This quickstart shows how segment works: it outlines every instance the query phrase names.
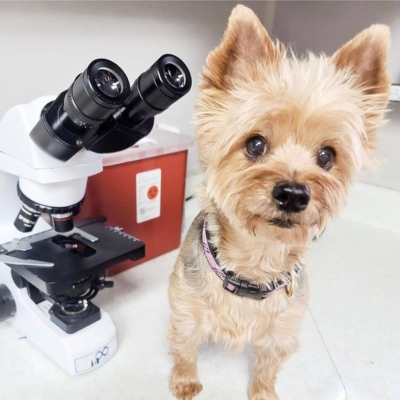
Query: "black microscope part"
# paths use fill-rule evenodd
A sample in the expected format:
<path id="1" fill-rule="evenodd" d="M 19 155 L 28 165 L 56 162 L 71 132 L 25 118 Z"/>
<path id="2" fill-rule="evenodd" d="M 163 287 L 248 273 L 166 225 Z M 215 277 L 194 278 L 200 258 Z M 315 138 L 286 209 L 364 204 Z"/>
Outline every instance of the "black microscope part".
<path id="1" fill-rule="evenodd" d="M 82 257 L 88 257 L 93 256 L 96 252 L 96 250 L 76 238 L 72 236 L 68 237 L 62 235 L 58 235 L 52 238 L 52 242 L 56 244 L 62 248 L 65 249 L 75 255 L 79 255 Z"/>
<path id="2" fill-rule="evenodd" d="M 80 75 L 69 89 L 64 101 L 64 108 L 72 121 L 78 126 L 96 127 L 103 121 L 107 119 L 114 111 L 122 105 L 129 95 L 130 91 L 128 78 L 120 67 L 111 61 L 104 59 L 97 59 L 92 62 L 84 72 Z"/>
<path id="3" fill-rule="evenodd" d="M 132 86 L 130 94 L 122 106 L 106 121 L 95 131 L 85 134 L 83 140 L 86 149 L 97 153 L 108 153 L 120 151 L 132 146 L 138 141 L 150 133 L 154 124 L 154 117 L 164 111 L 183 96 L 189 92 L 192 82 L 190 73 L 183 61 L 174 55 L 166 54 L 159 58 L 148 70 L 141 74 Z"/>
<path id="4" fill-rule="evenodd" d="M 51 222 L 54 230 L 57 232 L 63 233 L 71 231 L 74 227 L 73 214 L 71 213 L 67 213 L 69 214 L 51 214 Z"/>
<path id="5" fill-rule="evenodd" d="M 72 217 L 78 215 L 84 200 L 84 198 L 77 203 L 69 206 L 61 207 L 52 207 L 38 203 L 28 198 L 22 191 L 18 182 L 17 187 L 17 193 L 22 203 L 21 208 L 14 222 L 14 226 L 21 232 L 31 232 L 33 229 L 40 215 L 44 213 L 51 215 L 61 215 L 70 214 L 69 218 L 53 218 L 53 228 L 58 232 L 67 232 L 74 228 Z"/>
<path id="6" fill-rule="evenodd" d="M 122 94 L 123 88 L 122 80 L 115 71 L 110 70 L 109 68 L 104 67 L 98 69 L 94 75 L 94 81 L 99 90 L 108 97 L 115 98 Z"/>
<path id="7" fill-rule="evenodd" d="M 91 130 L 96 129 L 84 124 L 80 125 L 75 124 L 64 108 L 64 101 L 67 91 L 63 91 L 50 105 L 46 105 L 38 122 L 30 133 L 30 137 L 36 145 L 49 155 L 61 161 L 67 161 L 82 149 L 81 136 Z"/>
<path id="8" fill-rule="evenodd" d="M 37 221 L 41 214 L 41 212 L 39 212 L 22 203 L 18 214 L 14 222 L 14 225 L 19 231 L 24 233 L 31 232 L 36 224 Z"/>
<path id="9" fill-rule="evenodd" d="M 87 134 L 94 130 L 124 103 L 130 92 L 129 81 L 125 74 L 120 67 L 111 61 L 104 59 L 98 59 L 93 61 L 83 73 L 79 75 L 69 89 L 61 93 L 51 105 L 46 105 L 38 122 L 30 134 L 31 139 L 44 151 L 55 158 L 63 161 L 67 161 L 83 148 L 83 143 L 81 138 L 83 134 Z"/>
<path id="10" fill-rule="evenodd" d="M 72 334 L 101 319 L 100 310 L 91 301 L 101 289 L 113 287 L 113 281 L 106 281 L 107 269 L 112 266 L 126 260 L 137 260 L 145 256 L 145 248 L 144 243 L 135 238 L 109 226 L 105 225 L 106 217 L 97 217 L 77 221 L 74 226 L 99 239 L 93 242 L 78 234 L 62 235 L 54 231 L 49 231 L 38 235 L 39 239 L 35 241 L 35 234 L 31 238 L 31 249 L 27 251 L 16 250 L 7 254 L 20 259 L 31 259 L 45 261 L 55 264 L 50 268 L 40 268 L 27 265 L 9 265 L 15 285 L 19 288 L 26 288 L 28 294 L 34 303 L 38 304 L 45 300 L 51 301 L 52 306 L 49 312 L 51 321 L 67 333 Z M 15 303 L 7 288 L 0 284 L 0 321 L 15 314 Z"/>
<path id="11" fill-rule="evenodd" d="M 83 148 L 98 153 L 109 153 L 126 149 L 148 134 L 153 128 L 155 116 L 164 111 L 188 92 L 192 84 L 190 72 L 182 60 L 170 53 L 161 57 L 129 87 L 129 81 L 122 69 L 109 60 L 101 59 L 94 60 L 83 73 L 79 75 L 69 89 L 61 93 L 52 103 L 45 106 L 39 121 L 30 133 L 31 139 L 44 151 L 58 160 L 67 161 Z"/>
<path id="12" fill-rule="evenodd" d="M 68 334 L 73 334 L 97 321 L 101 319 L 100 309 L 90 301 L 76 301 L 76 302 L 64 304 L 54 303 L 49 312 L 50 316 L 50 320 Z"/>
<path id="13" fill-rule="evenodd" d="M 6 285 L 2 284 L 0 284 L 0 322 L 1 322 L 15 315 L 16 311 L 16 305 L 12 295 L 10 291 Z"/>
<path id="14" fill-rule="evenodd" d="M 155 116 L 165 110 L 182 97 L 189 92 L 192 82 L 190 73 L 183 61 L 174 55 L 166 54 L 161 57 L 145 72 L 135 81 L 131 88 L 131 92 L 120 111 L 121 117 L 133 123 Z"/>
<path id="15" fill-rule="evenodd" d="M 42 268 L 20 265 L 9 265 L 11 269 L 44 293 L 55 299 L 79 296 L 93 286 L 93 280 L 100 276 L 105 276 L 105 271 L 112 266 L 129 259 L 134 261 L 144 257 L 145 253 L 144 243 L 130 236 L 105 225 L 105 217 L 76 220 L 74 226 L 98 238 L 97 242 L 91 242 L 77 233 L 64 236 L 74 242 L 79 242 L 90 248 L 90 252 L 95 251 L 92 255 L 86 257 L 78 252 L 74 252 L 59 243 L 54 243 L 53 238 L 57 242 L 59 234 L 52 230 L 45 239 L 31 243 L 32 249 L 28 251 L 12 251 L 8 255 L 21 259 L 31 259 L 54 263 L 52 268 Z"/>

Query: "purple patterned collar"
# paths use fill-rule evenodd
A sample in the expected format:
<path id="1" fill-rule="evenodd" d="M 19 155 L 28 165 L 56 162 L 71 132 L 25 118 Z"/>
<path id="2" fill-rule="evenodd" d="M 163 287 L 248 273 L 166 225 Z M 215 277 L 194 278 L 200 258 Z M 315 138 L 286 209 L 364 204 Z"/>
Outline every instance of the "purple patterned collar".
<path id="1" fill-rule="evenodd" d="M 299 272 L 301 268 L 295 267 L 294 269 L 294 273 L 285 272 L 285 280 L 279 280 L 271 281 L 267 284 L 263 285 L 253 284 L 246 280 L 243 280 L 236 277 L 233 272 L 221 269 L 216 260 L 216 249 L 209 243 L 206 226 L 206 219 L 203 223 L 202 237 L 203 248 L 207 259 L 210 266 L 216 274 L 220 277 L 223 282 L 223 287 L 230 292 L 239 296 L 252 297 L 250 298 L 261 300 L 267 298 L 280 289 L 285 288 L 289 298 L 294 294 L 294 274 Z"/>

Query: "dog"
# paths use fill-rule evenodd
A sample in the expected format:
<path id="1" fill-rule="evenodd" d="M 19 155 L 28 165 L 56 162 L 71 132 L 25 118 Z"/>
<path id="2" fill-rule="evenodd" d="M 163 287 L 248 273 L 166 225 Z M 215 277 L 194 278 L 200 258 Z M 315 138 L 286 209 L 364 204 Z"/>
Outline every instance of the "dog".
<path id="1" fill-rule="evenodd" d="M 170 391 L 179 400 L 190 400 L 202 390 L 197 374 L 196 359 L 199 345 L 207 341 L 226 343 L 229 347 L 239 350 L 250 344 L 255 352 L 255 368 L 248 395 L 251 400 L 276 400 L 275 379 L 282 364 L 298 347 L 298 332 L 307 307 L 309 291 L 304 263 L 309 244 L 322 233 L 327 223 L 337 217 L 345 202 L 349 189 L 358 172 L 376 162 L 376 132 L 385 121 L 390 82 L 387 66 L 387 56 L 390 39 L 388 26 L 374 25 L 363 31 L 331 56 L 309 54 L 301 60 L 278 42 L 273 42 L 257 17 L 249 8 L 239 5 L 232 12 L 221 44 L 209 54 L 201 78 L 195 116 L 197 127 L 195 138 L 204 179 L 199 191 L 202 210 L 190 227 L 170 278 L 169 297 L 171 312 L 169 336 L 174 363 L 170 380 Z"/>

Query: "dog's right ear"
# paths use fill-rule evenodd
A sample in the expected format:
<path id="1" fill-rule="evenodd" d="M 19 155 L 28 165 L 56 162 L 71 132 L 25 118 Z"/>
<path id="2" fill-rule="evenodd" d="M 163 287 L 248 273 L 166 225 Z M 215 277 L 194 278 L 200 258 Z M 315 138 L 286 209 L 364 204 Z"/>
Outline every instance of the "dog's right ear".
<path id="1" fill-rule="evenodd" d="M 277 65 L 281 59 L 281 52 L 275 45 L 268 35 L 265 29 L 258 18 L 253 11 L 242 5 L 238 5 L 233 10 L 230 16 L 227 28 L 221 43 L 217 48 L 208 55 L 206 62 L 206 67 L 203 73 L 202 89 L 211 88 L 226 90 L 232 87 L 232 82 L 236 80 L 253 80 L 257 78 L 257 67 L 260 63 L 264 65 Z"/>

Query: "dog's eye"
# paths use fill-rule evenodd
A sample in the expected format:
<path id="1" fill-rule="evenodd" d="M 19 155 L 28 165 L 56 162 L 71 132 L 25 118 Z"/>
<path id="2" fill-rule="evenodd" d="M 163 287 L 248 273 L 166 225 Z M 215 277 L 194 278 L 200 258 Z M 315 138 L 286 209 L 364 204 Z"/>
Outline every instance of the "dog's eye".
<path id="1" fill-rule="evenodd" d="M 317 163 L 320 167 L 325 169 L 328 170 L 332 167 L 335 160 L 336 154 L 335 150 L 333 148 L 329 147 L 325 147 L 318 151 L 317 156 Z"/>
<path id="2" fill-rule="evenodd" d="M 261 136 L 253 136 L 246 141 L 245 146 L 245 152 L 248 157 L 252 158 L 256 158 L 260 157 L 266 153 L 267 151 L 267 143 L 265 139 Z"/>

